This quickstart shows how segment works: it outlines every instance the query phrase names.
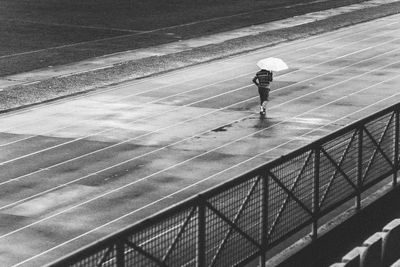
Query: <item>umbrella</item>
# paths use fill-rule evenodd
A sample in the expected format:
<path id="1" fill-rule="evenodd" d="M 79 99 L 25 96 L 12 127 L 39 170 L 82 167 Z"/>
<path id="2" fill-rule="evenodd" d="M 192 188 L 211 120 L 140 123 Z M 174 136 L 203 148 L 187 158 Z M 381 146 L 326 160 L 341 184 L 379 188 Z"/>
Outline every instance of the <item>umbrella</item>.
<path id="1" fill-rule="evenodd" d="M 264 69 L 272 71 L 280 71 L 288 69 L 288 67 L 286 63 L 282 60 L 278 58 L 270 57 L 261 60 L 257 62 L 257 66 L 261 68 L 262 69 Z"/>

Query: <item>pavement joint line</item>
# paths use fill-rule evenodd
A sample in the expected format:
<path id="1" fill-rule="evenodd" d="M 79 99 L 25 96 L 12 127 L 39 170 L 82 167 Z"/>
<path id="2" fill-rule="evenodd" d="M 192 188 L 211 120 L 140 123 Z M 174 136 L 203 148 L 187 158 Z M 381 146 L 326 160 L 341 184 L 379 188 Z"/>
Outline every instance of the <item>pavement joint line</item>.
<path id="1" fill-rule="evenodd" d="M 224 80 L 205 85 L 195 88 L 191 90 L 182 92 L 175 94 L 160 99 L 154 100 L 146 103 L 144 104 L 149 104 L 182 94 L 188 93 L 189 92 L 198 90 L 205 87 L 214 85 L 225 81 L 230 80 L 231 79 L 227 79 L 225 80 Z M 328 43 L 335 40 L 340 39 L 345 37 L 341 36 L 340 38 L 336 38 L 326 42 L 317 43 L 316 45 L 300 48 L 285 54 L 289 54 L 294 53 L 298 51 L 309 49 L 311 47 L 316 47 L 322 44 Z M 357 40 L 357 41 L 338 47 L 335 47 L 331 49 L 326 50 L 325 52 L 327 51 L 336 50 L 347 46 L 351 46 L 351 44 L 357 43 L 361 41 L 367 40 L 373 38 L 375 38 L 380 35 L 375 35 L 375 36 Z M 175 83 L 172 85 L 161 86 L 156 88 L 156 89 L 152 90 L 143 91 L 139 93 L 127 96 L 130 97 L 134 95 L 138 95 L 142 94 L 147 93 L 150 91 L 153 91 L 157 89 L 162 89 L 168 87 L 179 84 L 188 82 L 186 81 L 182 81 L 184 82 Z M 15 127 L 13 128 L 11 127 L 9 128 L 1 131 L 5 132 L 20 127 Z M 246 73 L 235 77 L 242 77 L 247 75 L 251 73 Z M 299 60 L 310 57 L 311 56 L 307 56 L 297 59 Z M 56 130 L 64 129 L 65 128 L 69 126 L 65 127 L 57 128 Z M 120 100 L 128 97 L 125 96 L 116 100 Z M 324 52 L 319 52 L 314 54 L 313 55 L 319 54 Z M 137 105 L 133 107 L 141 106 L 142 105 Z M 3 143 L 0 147 L 5 146 Z M 207 73 L 204 77 L 208 77 Z M 188 79 L 188 81 L 193 80 L 194 79 Z M 26 140 L 26 138 L 25 138 L 21 140 Z M 328 60 L 324 63 L 329 62 Z M 194 78 L 197 79 L 198 77 Z M 386 43 L 381 43 L 384 44 Z M 345 54 L 348 55 L 350 54 Z"/>
<path id="2" fill-rule="evenodd" d="M 88 203 L 104 196 L 118 191 L 132 185 L 152 177 L 153 176 L 181 165 L 185 163 L 232 144 L 266 130 L 280 124 L 284 123 L 318 108 L 317 107 L 301 114 L 272 125 L 268 127 L 234 140 L 190 158 L 159 171 L 156 172 L 120 187 L 111 190 L 106 193 L 97 196 L 88 202 Z M 105 168 L 68 182 L 57 186 L 21 200 L 0 207 L 0 210 L 2 210 L 33 198 L 66 186 L 75 182 L 92 176 L 116 167 L 123 165 L 136 159 L 166 148 L 194 137 L 195 136 L 191 136 L 155 150 L 121 162 Z M 333 103 L 339 100 L 369 89 L 384 83 L 398 78 L 400 74 L 389 79 L 373 84 L 362 89 L 329 102 L 329 103 Z M 301 98 L 327 89 L 331 87 L 354 78 L 350 78 L 343 81 L 320 89 L 295 98 L 271 107 L 271 109 L 281 106 Z M 232 123 L 238 122 L 254 116 L 253 114 L 239 119 L 234 120 Z M 363 76 L 369 73 L 384 68 L 382 67 L 364 73 L 355 77 Z M 234 105 L 251 100 L 249 99 L 235 103 Z M 385 67 L 395 64 L 399 64 L 400 60 L 398 62 L 386 65 Z M 86 203 L 87 201 L 77 205 L 77 207 Z M 7 234 L 0 237 L 0 239 L 9 235 Z M 211 130 L 207 130 L 200 134 L 209 132 Z M 319 107 L 326 106 L 327 104 L 325 104 Z M 45 167 L 49 169 L 53 167 Z"/>
<path id="3" fill-rule="evenodd" d="M 57 26 L 75 28 L 80 28 L 85 29 L 83 28 L 91 29 L 113 31 L 126 32 L 137 33 L 144 32 L 135 30 L 121 28 L 105 27 L 89 26 L 83 25 L 79 25 L 60 23 L 47 23 L 30 20 L 20 19 L 0 18 L 0 21 L 6 21 L 19 22 L 35 24 L 40 25 L 53 26 Z"/>
<path id="4" fill-rule="evenodd" d="M 68 126 L 64 127 L 57 128 L 54 130 L 42 132 L 38 134 L 32 135 L 28 135 L 27 137 L 16 140 L 6 143 L 0 144 L 0 147 L 4 147 L 10 145 L 23 141 L 25 141 L 32 138 L 45 134 L 46 134 L 59 130 L 67 128 Z"/>
<path id="5" fill-rule="evenodd" d="M 46 134 L 47 134 L 61 130 L 78 125 L 76 124 L 66 124 L 68 125 L 64 126 L 49 130 L 45 131 L 39 133 L 34 135 L 24 134 L 22 135 L 27 135 L 26 137 L 19 139 L 6 143 L 0 144 L 0 148 L 3 147 L 10 145 L 33 138 Z M 11 130 L 20 128 L 22 127 L 16 127 L 2 131 L 3 132 L 7 132 Z M 82 120 L 78 122 L 80 123 L 86 120 Z M 0 164 L 1 166 L 1 162 Z"/>
<path id="6" fill-rule="evenodd" d="M 212 18 L 195 22 L 188 23 L 179 25 L 166 27 L 155 30 L 148 31 L 148 32 L 152 32 L 154 31 L 171 29 L 183 26 L 189 26 L 194 25 L 200 23 L 214 21 L 221 20 L 221 19 L 237 17 L 250 14 L 254 14 L 264 12 L 266 9 L 271 10 L 277 10 L 285 8 L 290 8 L 304 5 L 317 3 L 326 2 L 326 0 L 318 0 L 306 3 L 302 3 L 290 5 L 283 7 L 276 7 L 266 8 L 262 11 L 255 11 L 244 12 L 232 15 L 218 17 L 216 18 Z"/>
<path id="7" fill-rule="evenodd" d="M 94 92 L 90 92 L 90 96 L 100 94 L 106 92 L 117 90 L 121 88 L 124 88 L 128 86 L 132 86 L 146 82 L 145 80 L 141 80 L 136 82 L 132 85 L 120 85 L 114 86 L 107 90 L 101 90 Z M 269 47 L 261 50 L 252 51 L 243 55 L 238 55 L 234 57 L 230 57 L 219 61 L 220 62 L 225 62 L 229 61 L 246 56 L 247 55 L 252 55 L 260 53 L 265 53 L 265 50 L 273 50 L 277 48 L 273 47 Z M 299 39 L 283 45 L 284 47 L 288 46 L 294 42 L 299 43 L 297 42 L 303 43 L 307 41 L 307 40 L 311 40 L 319 38 L 320 36 L 324 36 L 329 33 L 323 33 L 317 36 L 309 37 L 305 39 Z M 1 115 L 0 118 L 11 116 L 17 114 L 26 113 L 24 112 L 40 109 L 45 106 L 36 106 L 33 108 L 25 109 L 18 112 L 15 112 L 12 114 Z M 345 33 L 343 36 L 326 41 L 317 43 L 317 45 L 328 43 L 332 41 L 339 40 L 345 38 L 350 35 L 354 33 Z M 66 100 L 62 99 L 57 101 L 55 101 L 46 105 L 46 106 L 51 105 L 55 105 Z M 338 32 L 346 32 L 349 30 L 346 28 L 341 28 L 335 31 Z M 394 21 L 394 22 L 386 24 L 383 27 L 390 26 L 394 24 L 398 24 L 398 21 Z M 174 74 L 168 73 L 163 75 L 159 75 L 158 77 L 168 77 Z M 75 96 L 74 99 L 80 99 L 86 97 L 86 95 L 79 96 Z M 386 21 L 386 18 L 380 18 L 379 21 Z M 369 29 L 361 31 L 366 33 Z M 370 22 L 364 22 L 367 23 L 372 23 Z M 40 81 L 34 82 L 39 83 Z M 354 26 L 361 25 L 358 24 Z"/>
<path id="8" fill-rule="evenodd" d="M 207 177 L 188 186 L 180 189 L 170 194 L 137 209 L 131 212 L 125 214 L 104 224 L 84 233 L 77 236 L 49 249 L 23 261 L 13 266 L 18 266 L 29 261 L 47 253 L 62 246 L 89 234 L 117 221 L 122 219 L 159 202 L 177 194 L 194 186 L 195 186 L 220 174 L 236 167 L 250 160 L 251 159 L 246 160 L 241 162 L 219 172 Z M 348 114 L 341 118 L 335 121 L 338 121 L 355 114 L 365 109 L 375 105 L 381 102 L 391 98 L 400 94 L 400 92 L 391 96 L 373 103 L 350 114 Z M 330 125 L 330 123 L 313 130 L 303 135 L 309 134 L 314 131 L 320 128 Z M 254 157 L 258 157 L 266 153 L 272 151 L 271 150 L 263 152 L 259 155 L 253 156 Z M 60 214 L 52 214 L 49 219 L 58 215 Z M 273 148 L 274 149 L 287 144 L 285 143 Z M 295 141 L 295 139 L 287 141 L 287 143 Z M 64 211 L 65 212 L 73 208 L 71 207 Z M 43 220 L 33 223 L 36 224 L 40 222 L 45 219 L 41 219 Z M 297 116 L 304 115 L 305 114 L 300 114 Z M 18 232 L 24 230 L 18 230 Z M 4 238 L 1 235 L 0 238 Z M 24 228 L 28 228 L 29 226 Z"/>
<path id="9" fill-rule="evenodd" d="M 86 136 L 81 137 L 50 147 L 41 150 L 26 154 L 16 158 L 1 162 L 0 163 L 1 165 L 6 164 L 31 156 L 63 146 L 72 143 L 82 140 L 88 137 L 93 136 L 113 130 L 113 128 L 109 128 Z M 220 110 L 219 108 L 217 111 L 214 110 L 210 112 L 201 115 L 178 123 L 179 124 L 172 125 L 162 128 L 156 130 L 139 136 L 132 139 L 129 139 L 107 147 L 89 153 L 78 157 L 73 159 L 81 158 L 79 157 L 83 156 L 90 155 L 128 142 L 155 133 L 172 127 L 181 124 L 197 119 L 216 112 Z M 179 106 L 168 111 L 167 112 L 175 111 L 185 107 L 206 101 L 210 99 L 218 97 L 222 95 L 228 94 L 252 86 L 252 84 L 244 86 L 208 98 L 199 100 L 182 106 Z M 344 67 L 338 68 L 329 72 L 313 77 L 311 80 L 339 70 L 344 69 L 357 64 L 364 61 L 370 60 L 377 57 L 399 50 L 400 48 L 396 48 L 388 52 L 383 53 L 357 62 Z M 321 63 L 315 64 L 305 68 L 294 71 L 295 72 L 310 68 L 316 65 L 320 65 L 329 62 L 345 57 L 349 55 L 358 53 L 375 47 L 380 46 L 393 41 L 391 40 L 378 45 L 362 49 L 355 52 L 350 53 Z M 285 89 L 299 83 L 295 83 L 288 86 L 280 88 L 276 91 Z M 135 122 L 147 119 L 152 116 L 150 116 L 133 121 Z M 289 75 L 294 72 L 290 72 L 282 75 L 281 76 Z M 300 82 L 301 83 L 311 79 L 307 79 Z M 0 185 L 1 185 L 8 182 L 1 182 Z M 373 70 L 381 69 L 382 68 L 377 68 Z M 64 162 L 70 162 L 68 160 Z M 12 179 L 7 181 L 13 181 Z M 314 56 L 314 54 L 310 56 Z M 224 109 L 228 107 L 224 107 Z"/>
<path id="10" fill-rule="evenodd" d="M 355 10 L 357 10 L 367 8 L 370 6 L 368 3 L 382 3 L 384 4 L 379 4 L 377 5 L 382 5 L 394 2 L 397 2 L 397 0 L 369 0 L 371 1 L 366 1 L 361 3 L 355 4 L 348 6 L 330 9 L 328 9 L 328 11 L 335 10 L 339 10 L 340 12 L 338 13 L 342 14 L 341 12 L 347 13 L 355 11 L 350 7 L 355 6 L 359 6 L 359 8 Z M 319 12 L 315 12 L 307 14 L 304 15 L 296 16 L 296 18 L 299 18 L 303 16 L 305 17 L 310 16 L 310 14 L 318 13 Z M 351 10 L 347 12 L 345 12 L 340 10 L 346 8 Z M 272 21 L 274 22 L 265 23 L 265 24 L 278 23 L 281 21 Z M 327 14 L 329 15 L 325 15 L 328 17 L 334 16 L 335 15 Z M 90 70 L 81 72 L 81 73 L 85 73 L 93 70 Z M 75 72 L 71 74 L 73 75 L 78 74 L 80 73 Z M 52 78 L 61 77 L 58 75 L 56 75 Z M 129 51 L 125 52 L 118 52 L 121 53 L 129 53 Z M 318 17 L 317 15 L 317 20 L 323 20 L 319 18 Z M 65 74 L 67 75 L 63 77 L 69 76 L 71 75 Z M 289 28 L 287 27 L 280 27 L 283 28 Z M 191 39 L 187 40 L 184 41 L 190 41 Z M 105 58 L 105 56 L 104 56 L 100 58 Z M 132 51 L 137 51 L 135 50 L 131 50 L 132 53 Z M 222 35 L 220 34 L 222 33 L 218 34 L 216 35 Z M 248 27 L 243 27 L 246 28 L 250 28 Z M 291 26 L 289 25 L 289 27 L 293 27 Z M 194 39 L 198 39 L 200 38 L 196 38 Z M 327 12 L 326 9 L 325 12 Z M 324 19 L 327 17 L 323 18 Z M 304 22 L 307 23 L 309 22 Z M 305 23 L 300 23 L 303 24 Z M 103 39 L 98 39 L 101 40 Z M 124 62 L 127 60 L 123 61 Z M 102 68 L 97 68 L 100 69 Z"/>

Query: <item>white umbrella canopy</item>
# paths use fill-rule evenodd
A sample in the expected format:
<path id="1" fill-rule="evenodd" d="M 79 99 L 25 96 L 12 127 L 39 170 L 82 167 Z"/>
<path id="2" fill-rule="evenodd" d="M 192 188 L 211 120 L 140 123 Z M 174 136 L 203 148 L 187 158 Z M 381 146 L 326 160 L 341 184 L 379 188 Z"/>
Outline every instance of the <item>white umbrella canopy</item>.
<path id="1" fill-rule="evenodd" d="M 288 69 L 288 67 L 286 63 L 281 59 L 272 57 L 270 57 L 261 60 L 257 62 L 257 66 L 261 68 L 262 69 L 264 69 L 272 71 L 276 71 L 276 72 Z"/>

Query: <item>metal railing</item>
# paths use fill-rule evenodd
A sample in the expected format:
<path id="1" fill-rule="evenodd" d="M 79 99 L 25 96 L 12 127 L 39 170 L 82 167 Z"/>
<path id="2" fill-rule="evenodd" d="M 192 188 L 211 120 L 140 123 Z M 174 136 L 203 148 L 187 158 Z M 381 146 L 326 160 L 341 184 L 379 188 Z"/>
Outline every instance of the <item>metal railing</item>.
<path id="1" fill-rule="evenodd" d="M 293 152 L 201 194 L 140 222 L 62 259 L 50 266 L 204 266 L 241 266 L 259 257 L 261 266 L 265 266 L 265 252 L 308 225 L 312 226 L 312 237 L 317 238 L 318 222 L 320 218 L 352 198 L 356 199 L 357 209 L 361 206 L 362 192 L 389 176 L 393 175 L 393 185 L 396 185 L 399 156 L 399 103 L 350 125 Z"/>

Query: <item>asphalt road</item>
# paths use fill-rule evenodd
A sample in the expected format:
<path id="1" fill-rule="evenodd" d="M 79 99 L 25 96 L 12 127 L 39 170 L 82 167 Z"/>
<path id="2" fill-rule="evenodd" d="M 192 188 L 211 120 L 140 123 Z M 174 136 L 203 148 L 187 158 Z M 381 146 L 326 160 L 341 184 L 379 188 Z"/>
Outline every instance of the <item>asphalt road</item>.
<path id="1" fill-rule="evenodd" d="M 396 15 L 314 37 L 284 44 L 239 56 L 107 88 L 88 95 L 68 99 L 0 116 L 0 266 L 40 266 L 197 193 L 249 170 L 400 100 L 400 26 L 400 16 Z M 286 73 L 276 73 L 266 119 L 259 118 L 257 89 L 250 81 L 257 70 L 256 61 L 269 56 L 280 57 L 291 67 Z"/>

